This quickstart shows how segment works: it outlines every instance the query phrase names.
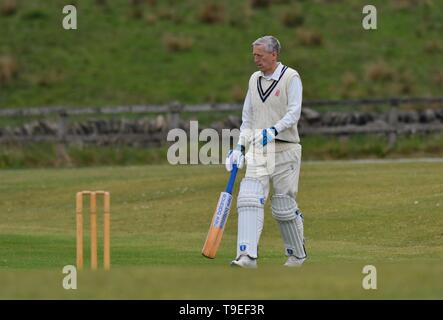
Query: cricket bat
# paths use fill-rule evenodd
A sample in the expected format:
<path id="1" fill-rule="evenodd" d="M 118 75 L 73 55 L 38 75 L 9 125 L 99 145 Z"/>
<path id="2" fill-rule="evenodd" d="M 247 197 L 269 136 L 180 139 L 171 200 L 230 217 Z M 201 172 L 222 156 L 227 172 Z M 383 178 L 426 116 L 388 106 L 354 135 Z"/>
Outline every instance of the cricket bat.
<path id="1" fill-rule="evenodd" d="M 202 255 L 206 257 L 211 259 L 215 258 L 218 249 L 220 245 L 223 234 L 224 228 L 229 215 L 232 202 L 232 191 L 235 181 L 238 169 L 236 164 L 234 164 L 231 172 L 228 184 L 225 191 L 221 192 L 215 212 L 213 216 L 211 224 L 208 232 L 207 237 L 202 250 Z"/>

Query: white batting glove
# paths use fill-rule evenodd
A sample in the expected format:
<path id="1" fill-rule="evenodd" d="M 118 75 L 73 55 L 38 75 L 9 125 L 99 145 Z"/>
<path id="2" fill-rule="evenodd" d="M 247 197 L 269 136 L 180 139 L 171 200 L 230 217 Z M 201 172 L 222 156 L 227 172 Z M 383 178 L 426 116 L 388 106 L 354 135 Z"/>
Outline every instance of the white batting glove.
<path id="1" fill-rule="evenodd" d="M 270 128 L 264 129 L 260 132 L 255 135 L 253 139 L 253 143 L 255 147 L 259 146 L 263 147 L 267 145 L 269 143 L 274 140 L 278 133 L 274 126 Z"/>
<path id="2" fill-rule="evenodd" d="M 244 155 L 245 149 L 242 145 L 238 145 L 237 146 L 234 150 L 230 150 L 227 155 L 225 163 L 227 171 L 232 171 L 233 165 L 236 164 L 238 168 L 238 169 L 242 169 L 244 165 L 244 161 L 245 159 Z"/>

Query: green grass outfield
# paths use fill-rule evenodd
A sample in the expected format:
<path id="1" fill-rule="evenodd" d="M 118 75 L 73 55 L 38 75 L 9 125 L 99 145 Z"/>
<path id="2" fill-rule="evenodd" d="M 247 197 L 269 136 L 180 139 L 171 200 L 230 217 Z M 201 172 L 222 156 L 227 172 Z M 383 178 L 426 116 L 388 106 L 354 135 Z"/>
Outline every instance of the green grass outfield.
<path id="1" fill-rule="evenodd" d="M 232 209 L 218 256 L 214 261 L 203 258 L 200 253 L 220 191 L 224 188 L 228 175 L 221 166 L 165 166 L 102 167 L 81 169 L 0 170 L 0 299 L 58 298 L 69 299 L 119 298 L 124 299 L 412 299 L 443 299 L 443 293 L 443 173 L 443 161 L 410 161 L 349 162 L 303 162 L 298 201 L 305 216 L 306 244 L 309 258 L 301 269 L 285 269 L 282 265 L 285 261 L 277 224 L 272 218 L 267 203 L 264 229 L 260 249 L 259 269 L 255 270 L 232 269 L 228 266 L 235 253 L 237 213 Z M 84 272 L 78 274 L 78 290 L 63 290 L 63 266 L 75 263 L 75 192 L 84 189 L 104 189 L 111 192 L 111 223 L 112 271 Z M 362 268 L 370 264 L 377 267 L 377 290 L 364 290 Z M 86 266 L 90 261 L 85 250 Z M 235 194 L 240 184 L 237 179 Z"/>

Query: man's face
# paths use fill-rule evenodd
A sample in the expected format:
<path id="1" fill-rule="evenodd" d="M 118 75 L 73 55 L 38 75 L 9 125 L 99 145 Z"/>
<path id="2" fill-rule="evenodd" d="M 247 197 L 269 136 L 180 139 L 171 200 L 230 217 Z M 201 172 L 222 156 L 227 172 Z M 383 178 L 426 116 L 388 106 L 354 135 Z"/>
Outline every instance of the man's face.
<path id="1" fill-rule="evenodd" d="M 272 72 L 274 68 L 275 64 L 277 60 L 277 53 L 275 52 L 270 53 L 266 51 L 266 49 L 265 45 L 256 45 L 254 46 L 253 47 L 253 51 L 254 61 L 257 66 L 259 70 L 266 74 Z"/>

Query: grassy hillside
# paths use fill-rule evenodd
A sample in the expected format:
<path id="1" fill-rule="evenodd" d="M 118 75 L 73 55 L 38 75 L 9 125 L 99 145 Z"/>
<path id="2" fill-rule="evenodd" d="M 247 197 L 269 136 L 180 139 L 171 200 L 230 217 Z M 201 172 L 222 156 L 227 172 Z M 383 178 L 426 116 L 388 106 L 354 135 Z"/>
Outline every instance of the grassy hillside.
<path id="1" fill-rule="evenodd" d="M 284 259 L 278 228 L 266 204 L 265 226 L 261 242 L 258 270 L 233 270 L 228 266 L 235 252 L 237 215 L 234 208 L 230 215 L 218 257 L 213 260 L 204 259 L 200 253 L 219 192 L 226 184 L 227 174 L 223 168 L 215 166 L 171 166 L 167 165 L 53 170 L 1 170 L 0 199 L 0 280 L 2 287 L 0 298 L 56 298 L 233 299 L 357 298 L 361 299 L 410 298 L 443 298 L 443 288 L 441 278 L 443 253 L 441 211 L 443 204 L 441 187 L 443 162 L 417 162 L 355 163 L 351 162 L 303 163 L 298 201 L 305 215 L 306 243 L 309 258 L 303 268 L 287 270 L 282 267 Z M 78 291 L 62 290 L 62 267 L 75 262 L 75 242 L 74 195 L 81 189 L 104 189 L 111 192 L 111 225 L 112 269 L 110 273 L 80 273 Z M 362 290 L 362 267 L 368 264 L 376 265 L 378 274 L 378 289 L 371 291 Z M 85 250 L 86 266 L 89 261 L 86 246 Z M 237 180 L 235 194 L 239 185 Z"/>
<path id="2" fill-rule="evenodd" d="M 65 31 L 62 27 L 62 0 L 0 0 L 0 107 L 11 107 L 53 105 L 104 105 L 165 103 L 176 99 L 186 103 L 238 101 L 243 99 L 249 75 L 255 70 L 252 60 L 250 44 L 259 36 L 273 34 L 279 38 L 283 46 L 281 60 L 299 70 L 303 78 L 305 98 L 328 98 L 403 95 L 441 95 L 443 85 L 442 52 L 443 13 L 440 1 L 391 0 L 370 2 L 378 7 L 378 30 L 365 32 L 361 27 L 363 1 L 296 1 L 283 0 L 275 1 L 180 1 L 130 0 L 94 1 L 79 0 L 66 2 L 76 4 L 78 12 L 78 30 Z M 268 2 L 270 6 L 258 6 Z"/>

